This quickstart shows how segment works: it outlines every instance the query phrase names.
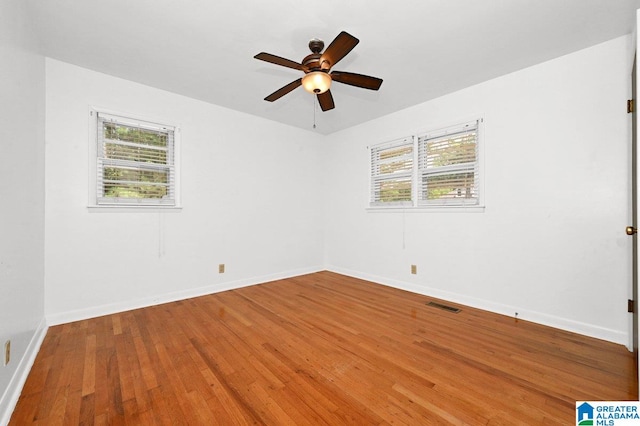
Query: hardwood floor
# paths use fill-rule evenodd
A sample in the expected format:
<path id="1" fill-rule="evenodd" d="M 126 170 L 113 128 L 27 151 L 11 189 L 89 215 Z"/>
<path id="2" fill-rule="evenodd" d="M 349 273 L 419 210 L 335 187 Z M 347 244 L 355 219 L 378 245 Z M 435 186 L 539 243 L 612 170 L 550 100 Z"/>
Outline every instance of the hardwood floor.
<path id="1" fill-rule="evenodd" d="M 11 425 L 140 424 L 200 425 L 285 424 L 430 424 L 574 425 L 576 400 L 615 400 L 638 399 L 632 354 L 622 346 L 462 306 L 459 314 L 425 306 L 434 299 L 327 272 L 323 272 L 58 326 L 50 328 L 11 419 Z"/>

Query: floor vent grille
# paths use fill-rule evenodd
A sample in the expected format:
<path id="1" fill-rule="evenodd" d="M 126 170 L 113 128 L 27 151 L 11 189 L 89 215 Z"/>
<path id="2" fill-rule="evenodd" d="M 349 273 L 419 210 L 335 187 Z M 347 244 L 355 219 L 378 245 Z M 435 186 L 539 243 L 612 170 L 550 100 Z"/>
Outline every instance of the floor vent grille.
<path id="1" fill-rule="evenodd" d="M 446 305 L 435 302 L 428 302 L 426 305 L 454 313 L 458 313 L 461 312 L 461 309 Z"/>

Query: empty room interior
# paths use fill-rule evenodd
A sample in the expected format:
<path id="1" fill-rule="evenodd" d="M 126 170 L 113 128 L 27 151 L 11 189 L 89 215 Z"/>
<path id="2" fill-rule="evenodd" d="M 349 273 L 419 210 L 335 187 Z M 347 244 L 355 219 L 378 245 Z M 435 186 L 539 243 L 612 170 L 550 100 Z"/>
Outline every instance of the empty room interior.
<path id="1" fill-rule="evenodd" d="M 578 401 L 638 401 L 635 125 L 635 65 L 639 0 L 387 1 L 227 0 L 207 2 L 60 0 L 5 0 L 0 3 L 0 196 L 3 201 L 0 241 L 0 424 L 573 424 Z"/>

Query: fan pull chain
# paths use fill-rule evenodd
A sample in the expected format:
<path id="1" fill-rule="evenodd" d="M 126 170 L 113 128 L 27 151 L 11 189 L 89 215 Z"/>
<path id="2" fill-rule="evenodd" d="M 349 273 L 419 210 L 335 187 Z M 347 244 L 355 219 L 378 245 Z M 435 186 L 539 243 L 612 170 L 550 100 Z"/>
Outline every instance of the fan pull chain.
<path id="1" fill-rule="evenodd" d="M 316 117 L 317 103 L 317 99 L 314 99 L 313 104 L 313 129 L 317 128 L 316 127 Z"/>

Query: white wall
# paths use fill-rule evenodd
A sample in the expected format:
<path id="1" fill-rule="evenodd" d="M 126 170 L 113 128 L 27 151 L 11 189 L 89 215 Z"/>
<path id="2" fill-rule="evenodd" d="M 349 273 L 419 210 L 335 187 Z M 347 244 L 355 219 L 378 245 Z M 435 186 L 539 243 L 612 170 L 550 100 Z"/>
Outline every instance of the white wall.
<path id="1" fill-rule="evenodd" d="M 0 1 L 0 137 L 2 149 L 0 159 L 0 289 L 0 424 L 6 423 L 18 396 L 45 327 L 44 320 L 44 86 L 44 58 L 37 53 L 37 43 L 33 36 L 25 2 L 18 0 Z M 11 362 L 4 367 L 4 343 L 11 339 Z"/>
<path id="2" fill-rule="evenodd" d="M 299 130 L 53 60 L 47 59 L 46 244 L 46 313 L 52 324 L 234 287 L 325 268 L 420 292 L 531 320 L 626 344 L 630 338 L 626 305 L 630 289 L 630 241 L 623 232 L 629 218 L 629 119 L 623 107 L 629 94 L 628 37 L 624 37 L 514 73 L 324 138 Z M 485 118 L 485 173 L 486 211 L 479 213 L 367 212 L 369 145 L 477 116 Z M 88 212 L 88 186 L 88 109 L 90 105 L 167 120 L 182 125 L 183 207 L 182 212 Z M 318 209 L 315 193 L 324 187 L 324 209 Z M 227 274 L 217 275 L 217 263 L 227 264 Z M 410 275 L 409 264 L 418 264 L 418 275 Z"/>
<path id="3" fill-rule="evenodd" d="M 340 187 L 340 191 L 327 190 L 325 257 L 329 269 L 474 306 L 544 323 L 629 345 L 629 317 L 625 310 L 631 282 L 631 239 L 623 232 L 630 219 L 630 119 L 624 108 L 630 93 L 629 37 L 624 37 L 460 91 L 328 137 L 326 159 L 332 168 L 326 186 Z M 484 136 L 486 209 L 483 213 L 367 212 L 369 155 L 366 146 L 475 117 L 485 117 Z M 410 264 L 417 264 L 418 275 L 410 275 Z"/>
<path id="4" fill-rule="evenodd" d="M 52 324 L 240 286 L 323 269 L 322 216 L 317 207 L 322 169 L 317 160 L 321 137 L 311 133 L 46 58 L 46 260 L 46 314 Z M 167 121 L 181 126 L 182 210 L 178 212 L 89 212 L 88 207 L 88 106 L 93 106 Z M 226 274 L 217 274 L 218 263 L 226 263 Z"/>

